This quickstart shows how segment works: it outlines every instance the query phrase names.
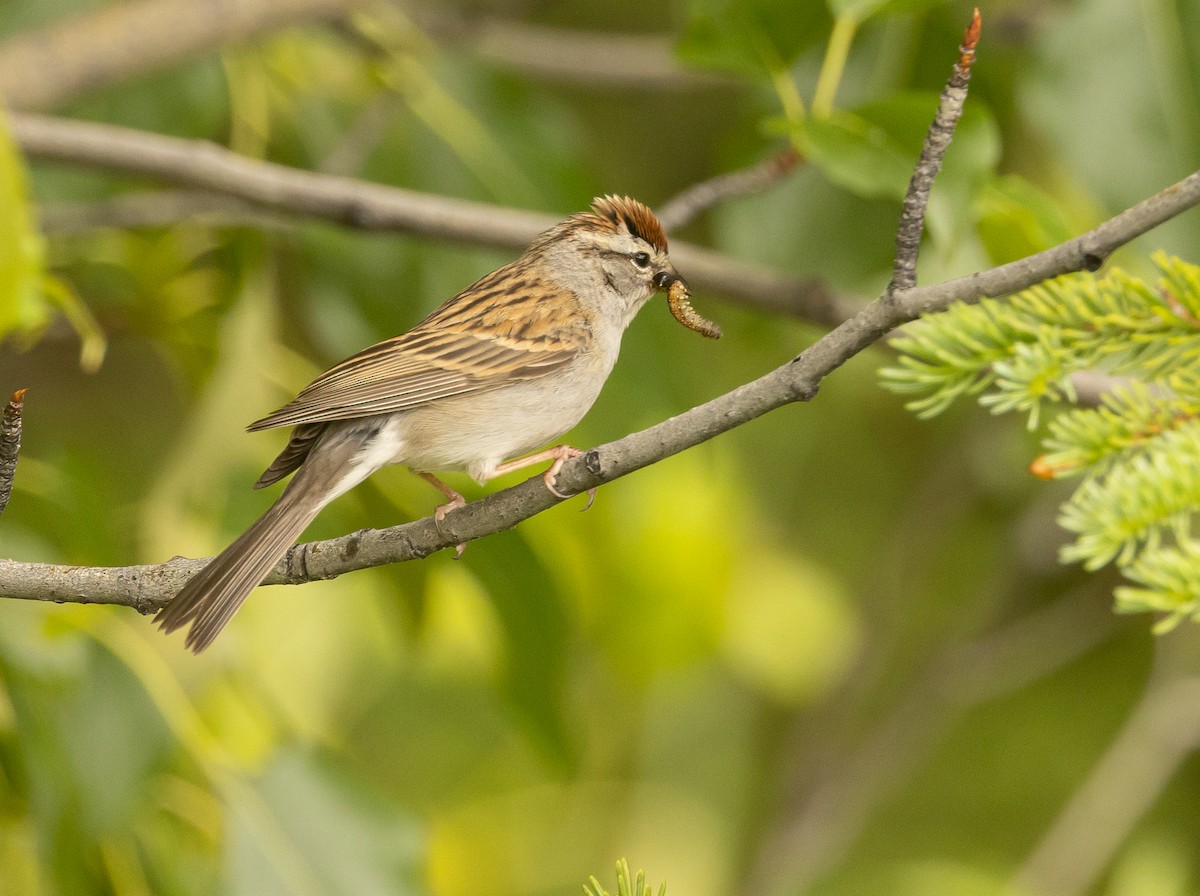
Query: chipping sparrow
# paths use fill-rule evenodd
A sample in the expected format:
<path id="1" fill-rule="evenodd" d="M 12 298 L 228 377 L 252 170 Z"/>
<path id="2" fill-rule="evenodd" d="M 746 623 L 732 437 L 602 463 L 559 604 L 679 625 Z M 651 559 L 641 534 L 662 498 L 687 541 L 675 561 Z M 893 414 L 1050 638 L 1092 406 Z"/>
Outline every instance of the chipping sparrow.
<path id="1" fill-rule="evenodd" d="M 285 406 L 248 427 L 252 431 L 282 426 L 295 427 L 285 448 L 254 485 L 257 489 L 296 473 L 277 501 L 244 533 L 191 579 L 155 619 L 166 633 L 191 623 L 185 644 L 197 653 L 209 645 L 244 601 L 325 505 L 387 464 L 405 464 L 443 492 L 450 501 L 437 509 L 437 521 L 465 500 L 428 471 L 465 471 L 481 484 L 498 475 L 544 460 L 553 460 L 544 481 L 556 495 L 555 478 L 563 462 L 580 452 L 565 445 L 506 461 L 553 440 L 572 428 L 589 410 L 616 362 L 624 329 L 654 292 L 669 289 L 671 310 L 680 321 L 713 337 L 687 302 L 686 287 L 668 259 L 666 237 L 652 210 L 631 198 L 610 196 L 594 200 L 591 212 L 577 214 L 540 235 L 517 260 L 489 274 L 448 301 L 410 331 L 367 348 L 322 374 Z"/>

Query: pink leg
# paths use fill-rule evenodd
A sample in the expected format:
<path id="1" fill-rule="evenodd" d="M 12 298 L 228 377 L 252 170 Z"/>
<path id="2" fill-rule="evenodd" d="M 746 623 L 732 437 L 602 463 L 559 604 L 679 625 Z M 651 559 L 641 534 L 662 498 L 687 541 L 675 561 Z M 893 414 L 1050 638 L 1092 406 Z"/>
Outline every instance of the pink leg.
<path id="1" fill-rule="evenodd" d="M 548 460 L 554 460 L 543 476 L 546 487 L 551 493 L 563 500 L 573 496 L 559 492 L 556 486 L 556 479 L 565 461 L 576 458 L 585 452 L 567 445 L 559 445 L 534 454 L 508 461 L 497 466 L 492 476 L 497 476 Z M 587 490 L 588 500 L 584 510 L 590 508 L 595 499 L 596 487 Z"/>
<path id="2" fill-rule="evenodd" d="M 447 485 L 431 473 L 413 470 L 415 474 L 436 488 L 448 499 L 447 503 L 438 506 L 435 510 L 434 515 L 435 525 L 439 532 L 442 533 L 441 523 L 449 512 L 464 506 L 466 502 L 464 497 L 458 492 Z M 456 547 L 456 558 L 461 557 L 466 547 L 465 543 L 458 543 Z"/>

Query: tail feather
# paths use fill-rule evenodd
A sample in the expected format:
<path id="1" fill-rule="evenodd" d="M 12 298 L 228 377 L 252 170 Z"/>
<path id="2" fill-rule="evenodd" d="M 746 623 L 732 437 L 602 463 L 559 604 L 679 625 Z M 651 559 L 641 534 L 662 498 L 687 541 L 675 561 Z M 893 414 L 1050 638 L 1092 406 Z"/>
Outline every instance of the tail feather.
<path id="1" fill-rule="evenodd" d="M 191 623 L 184 645 L 197 653 L 209 646 L 247 598 L 286 553 L 320 510 L 329 502 L 363 479 L 397 453 L 394 432 L 382 452 L 370 448 L 386 422 L 380 418 L 366 418 L 330 426 L 323 424 L 307 429 L 298 428 L 289 446 L 263 477 L 288 474 L 297 464 L 299 468 L 274 505 L 192 579 L 157 616 L 155 621 L 166 634 Z"/>
<path id="2" fill-rule="evenodd" d="M 197 653 L 207 648 L 233 616 L 249 594 L 275 566 L 328 500 L 324 488 L 315 488 L 301 475 L 292 482 L 272 507 L 186 584 L 169 604 L 157 614 L 155 621 L 166 634 L 192 623 L 184 644 Z"/>

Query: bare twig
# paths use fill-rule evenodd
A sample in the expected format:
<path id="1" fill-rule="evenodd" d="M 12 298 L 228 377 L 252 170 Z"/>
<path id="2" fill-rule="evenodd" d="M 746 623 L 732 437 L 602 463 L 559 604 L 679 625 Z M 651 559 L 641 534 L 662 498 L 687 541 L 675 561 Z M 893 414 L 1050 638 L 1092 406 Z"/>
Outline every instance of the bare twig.
<path id="1" fill-rule="evenodd" d="M 117 126 L 14 113 L 8 120 L 12 134 L 25 153 L 36 158 L 88 165 L 231 196 L 265 207 L 328 220 L 370 230 L 395 230 L 495 247 L 516 248 L 526 246 L 531 236 L 555 222 L 550 216 L 442 197 L 330 175 L 318 174 L 242 157 L 211 142 L 167 137 Z"/>
<path id="2" fill-rule="evenodd" d="M 813 398 L 822 379 L 898 325 L 957 301 L 971 301 L 1014 292 L 1059 275 L 1091 268 L 1118 247 L 1200 203 L 1200 170 L 1068 243 L 1003 266 L 928 287 L 916 287 L 880 297 L 790 361 L 747 384 L 652 427 L 591 450 L 564 465 L 557 482 L 566 493 L 578 493 L 616 479 L 731 430 L 784 405 Z M 380 530 L 365 530 L 342 537 L 295 546 L 266 581 L 275 585 L 330 578 L 358 569 L 421 558 L 439 550 L 508 529 L 559 502 L 538 477 L 480 499 L 449 515 L 439 529 L 430 518 Z M 68 567 L 0 560 L 0 595 L 24 599 L 123 604 L 146 612 L 160 607 L 207 561 L 176 559 L 163 564 L 117 568 Z"/>
<path id="3" fill-rule="evenodd" d="M 246 158 L 207 141 L 183 140 L 115 126 L 16 113 L 8 121 L 14 137 L 26 154 L 42 159 L 89 165 L 234 197 L 264 209 L 308 216 L 362 229 L 401 232 L 498 248 L 523 249 L 534 235 L 557 222 L 559 217 L 424 193 L 325 174 L 314 173 Z M 764 266 L 742 261 L 683 242 L 672 245 L 672 256 L 694 287 L 720 292 L 744 304 L 790 314 L 831 326 L 845 320 L 859 304 L 836 296 L 821 280 L 788 278 Z"/>
<path id="4" fill-rule="evenodd" d="M 981 22 L 980 13 L 976 7 L 960 48 L 960 56 L 947 83 L 940 96 L 937 111 L 923 144 L 920 156 L 907 189 L 896 239 L 896 251 L 892 279 L 887 290 L 889 294 L 916 285 L 916 266 L 929 194 L 965 104 L 971 69 L 980 32 Z"/>
<path id="5" fill-rule="evenodd" d="M 337 19 L 366 4 L 367 0 L 144 0 L 105 6 L 41 29 L 21 33 L 0 44 L 0 93 L 11 110 L 42 110 L 54 108 L 87 91 L 98 89 L 199 56 L 212 49 L 252 39 L 288 25 Z"/>
<path id="6" fill-rule="evenodd" d="M 0 419 L 0 514 L 4 511 L 11 494 L 21 441 L 23 400 L 26 390 L 21 389 L 14 392 Z"/>
<path id="7" fill-rule="evenodd" d="M 690 186 L 657 208 L 657 214 L 664 227 L 670 232 L 689 223 L 705 210 L 729 198 L 759 192 L 768 188 L 790 173 L 802 160 L 798 152 L 790 147 L 753 166 L 742 170 L 725 173 Z"/>

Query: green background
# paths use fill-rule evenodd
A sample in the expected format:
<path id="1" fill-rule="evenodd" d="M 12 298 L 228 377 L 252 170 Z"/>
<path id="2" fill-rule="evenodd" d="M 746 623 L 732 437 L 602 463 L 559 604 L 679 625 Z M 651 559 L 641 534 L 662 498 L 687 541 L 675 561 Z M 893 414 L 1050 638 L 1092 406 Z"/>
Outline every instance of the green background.
<path id="1" fill-rule="evenodd" d="M 1055 511 L 1070 488 L 1028 476 L 1038 436 L 970 405 L 921 423 L 876 384 L 880 348 L 836 371 L 813 402 L 787 408 L 603 488 L 588 514 L 571 501 L 467 550 L 300 587 L 260 590 L 210 652 L 196 659 L 130 610 L 0 601 L 0 894 L 568 894 L 623 855 L 678 896 L 812 894 L 1200 893 L 1199 636 L 1192 625 L 1155 639 L 1150 618 L 1112 615 L 1113 575 L 1060 566 Z M 686 186 L 801 143 L 809 162 L 764 193 L 723 202 L 675 235 L 870 299 L 887 283 L 900 197 L 972 8 L 960 2 L 675 1 L 555 3 L 371 8 L 343 27 L 296 27 L 77 98 L 57 113 L 223 143 L 249 156 L 421 190 L 564 215 L 611 191 L 659 205 Z M 27 204 L 18 156 L 0 151 L 0 393 L 27 387 L 24 445 L 12 501 L 0 521 L 0 554 L 17 560 L 114 566 L 215 553 L 262 511 L 270 497 L 248 487 L 282 445 L 280 434 L 242 432 L 331 363 L 408 325 L 511 254 L 279 217 L 231 222 L 201 215 L 160 227 L 61 229 L 70 207 L 157 188 L 135 179 L 31 161 Z M 926 284 L 1013 259 L 1069 238 L 1200 167 L 1200 8 L 1188 0 L 1005 0 L 987 5 L 970 101 L 932 199 L 919 279 Z M 656 301 L 634 323 L 606 392 L 569 441 L 584 448 L 651 425 L 780 365 L 821 334 L 817 327 L 697 291 L 695 305 L 727 334 L 712 344 L 679 327 Z M 494 18 L 552 29 L 666 35 L 684 74 L 669 87 L 550 76 L 486 53 L 471 29 Z M 308 538 L 427 516 L 440 496 L 400 468 L 382 472 L 323 512 Z M 1200 219 L 1192 212 L 1120 252 L 1117 263 L 1146 275 L 1153 247 L 1196 261 Z M 831 32 L 861 18 L 828 114 L 810 108 Z M 1 38 L 102 4 L 13 0 L 0 7 Z M 800 122 L 787 82 L 811 113 Z M 33 240 L 37 219 L 59 225 Z"/>

